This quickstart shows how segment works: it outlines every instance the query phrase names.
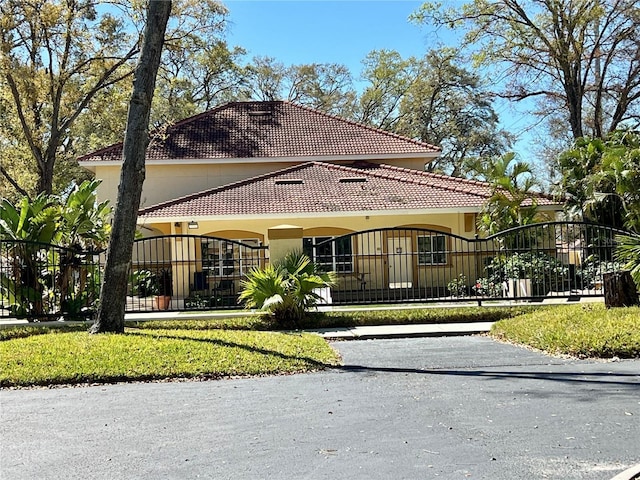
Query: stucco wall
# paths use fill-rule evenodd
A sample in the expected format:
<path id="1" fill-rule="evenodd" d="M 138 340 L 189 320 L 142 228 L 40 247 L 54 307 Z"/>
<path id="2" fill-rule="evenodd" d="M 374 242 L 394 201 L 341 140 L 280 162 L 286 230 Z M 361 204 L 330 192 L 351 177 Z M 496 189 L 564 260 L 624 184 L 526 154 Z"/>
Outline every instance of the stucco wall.
<path id="1" fill-rule="evenodd" d="M 475 235 L 475 228 L 468 220 L 468 214 L 462 213 L 446 213 L 444 214 L 386 215 L 370 215 L 299 218 L 294 217 L 282 218 L 263 218 L 251 219 L 203 221 L 198 220 L 198 228 L 187 230 L 185 225 L 180 228 L 172 225 L 172 233 L 187 233 L 197 235 L 208 235 L 231 239 L 248 238 L 267 239 L 267 229 L 283 224 L 295 225 L 303 228 L 304 236 L 336 236 L 352 232 L 391 227 L 409 227 L 432 228 L 471 238 Z M 151 223 L 146 223 L 147 227 L 157 227 Z M 160 225 L 167 224 L 158 224 L 157 229 L 164 229 Z"/>
<path id="2" fill-rule="evenodd" d="M 274 162 L 267 161 L 238 164 L 224 163 L 213 163 L 205 165 L 184 164 L 180 165 L 163 165 L 147 164 L 146 169 L 146 176 L 141 199 L 141 208 L 153 205 L 197 192 L 213 188 L 286 168 L 301 163 L 304 159 L 296 161 Z M 117 196 L 117 191 L 120 178 L 120 166 L 98 166 L 94 168 L 96 178 L 103 180 L 98 192 L 101 201 L 109 199 L 114 206 Z M 384 163 L 401 167 L 420 170 L 424 168 L 425 159 L 387 159 L 381 160 L 371 159 L 372 162 Z M 335 162 L 347 164 L 352 162 Z"/>

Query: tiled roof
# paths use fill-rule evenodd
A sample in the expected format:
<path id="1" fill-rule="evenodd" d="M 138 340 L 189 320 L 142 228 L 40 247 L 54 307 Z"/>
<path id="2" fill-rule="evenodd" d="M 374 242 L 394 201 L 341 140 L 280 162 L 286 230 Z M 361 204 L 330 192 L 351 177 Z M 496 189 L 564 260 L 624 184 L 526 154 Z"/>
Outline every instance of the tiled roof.
<path id="1" fill-rule="evenodd" d="M 319 213 L 439 209 L 467 207 L 473 209 L 481 206 L 491 193 L 487 183 L 391 166 L 360 162 L 351 166 L 343 166 L 322 162 L 308 162 L 271 173 L 166 202 L 140 210 L 138 219 L 150 221 L 156 218 L 168 218 L 183 217 L 195 218 L 222 215 L 251 215 L 286 214 L 299 215 Z M 557 204 L 548 197 L 540 195 L 539 205 L 552 205 Z"/>
<path id="2" fill-rule="evenodd" d="M 236 102 L 228 104 L 178 122 L 154 137 L 147 151 L 147 160 L 166 160 L 242 158 L 309 157 L 364 155 L 413 154 L 420 156 L 436 154 L 441 151 L 438 147 L 350 121 L 285 101 L 268 102 Z M 120 161 L 122 157 L 122 142 L 78 158 L 79 162 Z"/>

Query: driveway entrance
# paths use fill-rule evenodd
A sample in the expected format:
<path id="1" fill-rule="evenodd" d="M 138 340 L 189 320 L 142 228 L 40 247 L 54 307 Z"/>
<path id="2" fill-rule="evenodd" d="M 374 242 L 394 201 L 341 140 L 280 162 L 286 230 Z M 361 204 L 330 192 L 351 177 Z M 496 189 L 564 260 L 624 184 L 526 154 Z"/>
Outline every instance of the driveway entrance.
<path id="1" fill-rule="evenodd" d="M 14 480 L 38 479 L 189 478 L 216 479 L 364 479 L 607 480 L 640 460 L 640 360 L 614 362 L 569 360 L 550 357 L 481 337 L 434 338 L 339 342 L 334 345 L 344 357 L 344 368 L 303 375 L 177 383 L 143 383 L 70 388 L 0 391 L 2 418 L 0 433 L 2 448 L 1 477 Z"/>

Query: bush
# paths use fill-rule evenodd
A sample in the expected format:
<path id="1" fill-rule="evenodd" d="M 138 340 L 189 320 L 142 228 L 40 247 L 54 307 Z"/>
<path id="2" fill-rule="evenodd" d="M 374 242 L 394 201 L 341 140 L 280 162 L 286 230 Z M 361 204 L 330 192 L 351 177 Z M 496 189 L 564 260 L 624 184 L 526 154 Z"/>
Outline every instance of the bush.
<path id="1" fill-rule="evenodd" d="M 620 270 L 621 264 L 613 261 L 600 261 L 596 255 L 590 255 L 587 259 L 577 271 L 576 275 L 579 280 L 579 284 L 580 288 L 591 289 L 595 287 L 597 283 L 602 283 L 604 273 Z"/>
<path id="2" fill-rule="evenodd" d="M 334 272 L 323 272 L 304 254 L 300 252 L 294 252 L 289 254 L 280 262 L 273 265 L 269 265 L 262 269 L 255 269 L 248 273 L 246 280 L 241 281 L 242 291 L 238 299 L 244 301 L 247 308 L 256 308 L 263 309 L 269 312 L 277 327 L 284 328 L 295 328 L 299 327 L 309 309 L 315 307 L 321 298 L 315 291 L 317 289 L 335 286 L 336 282 L 336 276 Z"/>
<path id="3" fill-rule="evenodd" d="M 461 273 L 457 277 L 453 279 L 447 284 L 447 288 L 450 293 L 452 297 L 461 298 L 467 297 L 468 295 L 467 277 Z"/>
<path id="4" fill-rule="evenodd" d="M 617 246 L 614 255 L 616 260 L 624 264 L 624 268 L 630 271 L 633 279 L 637 286 L 640 288 L 640 235 L 621 235 L 616 238 Z"/>
<path id="5" fill-rule="evenodd" d="M 501 297 L 503 293 L 502 283 L 496 283 L 488 278 L 484 277 L 476 280 L 476 284 L 472 288 L 475 293 L 479 296 L 494 297 Z"/>
<path id="6" fill-rule="evenodd" d="M 543 252 L 527 252 L 523 253 L 515 253 L 509 256 L 495 257 L 486 268 L 489 275 L 489 281 L 494 284 L 500 285 L 508 279 L 519 279 L 530 278 L 532 283 L 532 294 L 536 296 L 545 295 L 550 291 L 561 289 L 564 279 L 568 277 L 568 268 L 557 259 Z"/>
<path id="7" fill-rule="evenodd" d="M 136 270 L 130 275 L 131 293 L 132 295 L 136 295 L 140 297 L 149 297 L 157 290 L 156 279 L 152 272 L 148 270 Z"/>

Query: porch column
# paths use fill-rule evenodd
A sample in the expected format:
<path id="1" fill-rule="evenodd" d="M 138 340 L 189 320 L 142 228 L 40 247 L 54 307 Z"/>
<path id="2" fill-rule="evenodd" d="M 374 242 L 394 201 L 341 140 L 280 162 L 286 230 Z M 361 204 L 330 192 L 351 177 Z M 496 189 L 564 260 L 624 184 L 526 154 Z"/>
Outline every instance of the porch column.
<path id="1" fill-rule="evenodd" d="M 173 290 L 173 297 L 176 299 L 182 299 L 189 295 L 190 285 L 192 281 L 192 273 L 195 269 L 196 250 L 194 241 L 186 237 L 177 236 L 171 240 L 171 263 Z M 176 229 L 176 234 L 181 235 L 180 229 Z"/>
<path id="2" fill-rule="evenodd" d="M 296 250 L 301 251 L 303 246 L 302 238 L 303 236 L 303 228 L 291 225 L 280 225 L 268 229 L 267 236 L 268 236 L 269 258 L 270 263 L 276 262 L 282 259 L 289 253 Z"/>

